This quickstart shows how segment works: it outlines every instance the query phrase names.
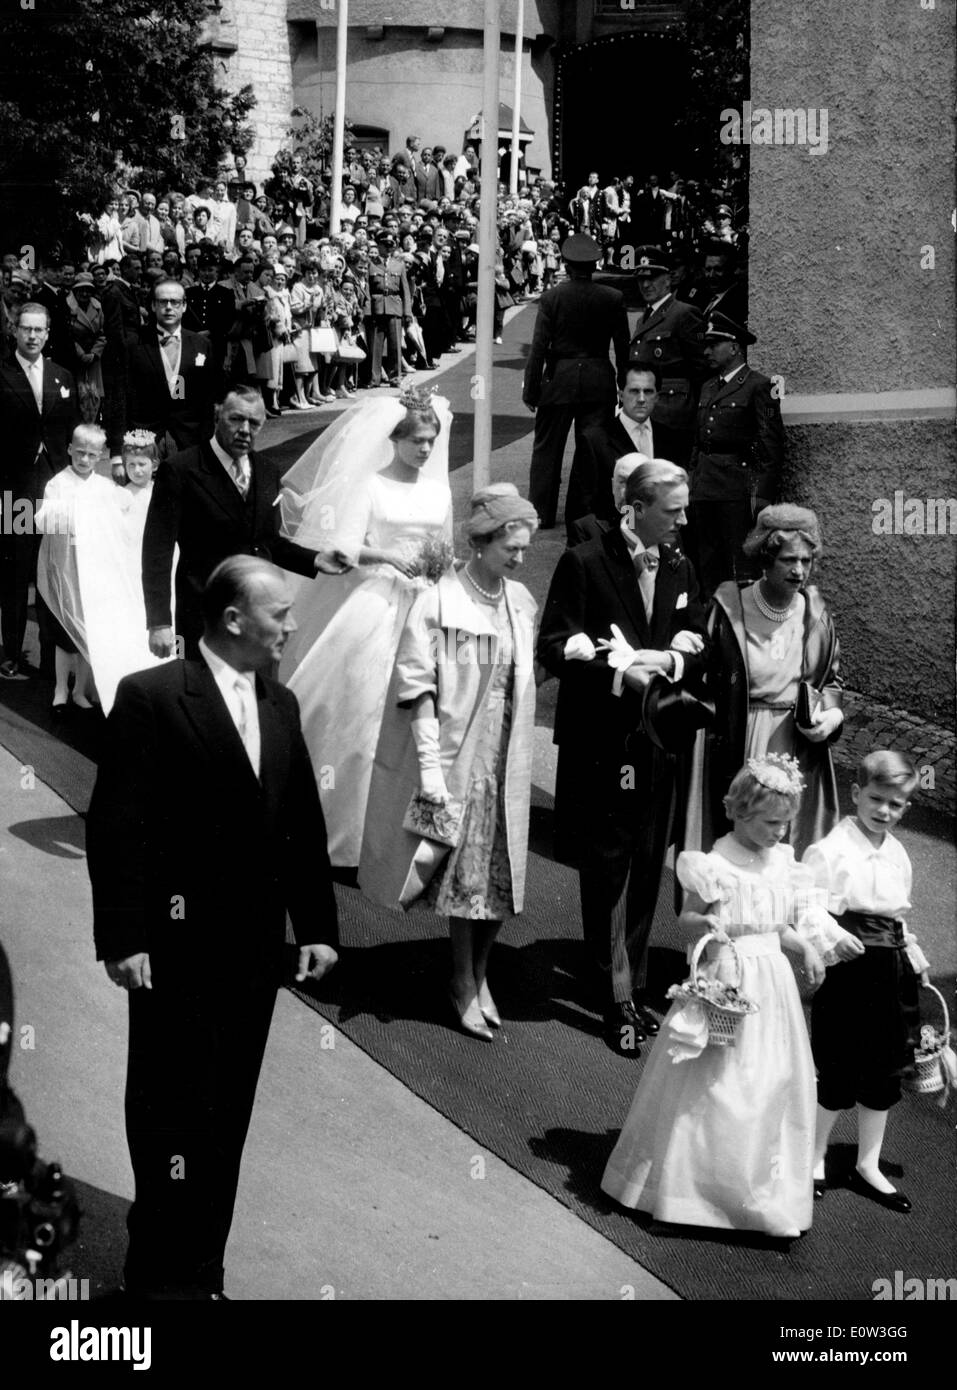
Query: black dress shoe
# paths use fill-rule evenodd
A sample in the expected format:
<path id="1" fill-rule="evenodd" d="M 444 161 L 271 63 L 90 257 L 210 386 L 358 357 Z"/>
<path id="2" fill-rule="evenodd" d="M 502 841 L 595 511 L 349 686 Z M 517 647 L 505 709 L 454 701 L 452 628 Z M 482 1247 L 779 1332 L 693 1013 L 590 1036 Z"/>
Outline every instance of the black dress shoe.
<path id="1" fill-rule="evenodd" d="M 882 1192 L 865 1179 L 855 1168 L 850 1171 L 848 1185 L 851 1190 L 885 1208 L 903 1214 L 909 1213 L 912 1209 L 912 1204 L 909 1198 L 902 1193 L 896 1191 L 889 1193 Z"/>
<path id="2" fill-rule="evenodd" d="M 606 1045 L 619 1056 L 634 1058 L 640 1054 L 640 1044 L 646 1040 L 647 1036 L 630 1000 L 617 1004 L 605 1011 L 603 1035 Z"/>
<path id="3" fill-rule="evenodd" d="M 645 1033 L 651 1038 L 658 1035 L 660 1027 L 659 1020 L 644 1004 L 635 999 L 633 1005 L 637 1017 Z"/>

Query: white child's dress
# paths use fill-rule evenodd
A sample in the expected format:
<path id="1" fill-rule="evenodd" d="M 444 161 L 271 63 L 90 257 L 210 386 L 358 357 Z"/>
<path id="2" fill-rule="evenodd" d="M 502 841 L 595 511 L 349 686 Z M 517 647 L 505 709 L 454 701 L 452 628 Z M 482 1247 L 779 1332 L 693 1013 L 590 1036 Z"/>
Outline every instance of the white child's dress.
<path id="1" fill-rule="evenodd" d="M 776 845 L 756 867 L 751 856 L 730 835 L 720 838 L 711 853 L 681 853 L 675 870 L 683 887 L 700 895 L 734 942 L 741 961 L 743 993 L 759 1005 L 759 1011 L 740 1020 L 734 1046 L 700 1048 L 689 1025 L 689 1006 L 676 1000 L 662 1026 L 600 1186 L 626 1207 L 646 1211 L 662 1222 L 726 1229 L 756 1230 L 778 1237 L 797 1237 L 812 1221 L 812 1157 L 815 1122 L 815 1074 L 806 1024 L 792 969 L 780 946 L 780 930 L 792 925 L 828 959 L 843 931 L 814 903 L 813 880 L 788 845 Z M 730 947 L 711 944 L 705 972 L 735 983 L 735 967 Z"/>

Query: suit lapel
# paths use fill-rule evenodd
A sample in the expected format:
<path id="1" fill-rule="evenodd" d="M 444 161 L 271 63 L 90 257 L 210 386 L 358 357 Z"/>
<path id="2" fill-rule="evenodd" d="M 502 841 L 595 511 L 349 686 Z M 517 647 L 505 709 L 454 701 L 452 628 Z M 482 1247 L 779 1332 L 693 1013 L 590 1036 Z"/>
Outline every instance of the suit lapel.
<path id="1" fill-rule="evenodd" d="M 42 413 L 45 418 L 51 415 L 56 408 L 61 396 L 61 389 L 68 389 L 49 359 L 44 359 L 43 374 L 43 389 L 42 394 L 43 408 Z"/>
<path id="2" fill-rule="evenodd" d="M 259 782 L 264 799 L 267 817 L 278 811 L 284 789 L 287 785 L 288 751 L 289 745 L 281 712 L 272 690 L 258 677 L 256 684 L 258 713 L 260 728 L 260 775 Z"/>
<path id="3" fill-rule="evenodd" d="M 622 424 L 620 416 L 615 418 L 614 424 L 611 431 L 613 440 L 616 446 L 621 448 L 624 453 L 630 453 L 635 451 L 635 445 L 630 435 L 626 429 Z"/>
<path id="4" fill-rule="evenodd" d="M 246 515 L 244 500 L 223 466 L 208 444 L 201 447 L 200 467 L 197 471 L 197 480 L 204 489 L 232 518 L 244 520 Z M 251 457 L 253 479 L 255 479 L 255 461 Z M 255 486 L 254 480 L 251 486 Z"/>
<path id="5" fill-rule="evenodd" d="M 34 395 L 26 374 L 15 357 L 6 373 L 7 379 L 12 387 L 22 398 L 35 415 L 39 414 Z M 45 396 L 47 374 L 44 368 L 44 394 Z"/>
<path id="6" fill-rule="evenodd" d="M 680 561 L 676 564 L 676 552 L 670 547 L 660 546 L 660 560 L 655 582 L 655 591 L 651 625 L 653 644 L 662 650 L 670 640 L 671 634 L 669 630 L 676 600 L 678 595 L 681 570 Z"/>
<path id="7" fill-rule="evenodd" d="M 184 693 L 181 699 L 182 707 L 205 753 L 218 763 L 227 765 L 234 774 L 237 786 L 247 793 L 259 793 L 261 789 L 241 739 L 211 672 L 204 661 L 200 660 L 193 662 L 184 662 Z M 261 767 L 265 764 L 261 754 Z"/>

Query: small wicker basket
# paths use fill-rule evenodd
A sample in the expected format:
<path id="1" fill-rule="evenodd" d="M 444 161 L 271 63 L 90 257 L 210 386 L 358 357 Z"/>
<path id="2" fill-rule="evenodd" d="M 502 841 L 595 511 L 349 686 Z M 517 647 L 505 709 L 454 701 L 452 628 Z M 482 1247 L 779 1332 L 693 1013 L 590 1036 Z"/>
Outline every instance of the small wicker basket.
<path id="1" fill-rule="evenodd" d="M 669 992 L 672 997 L 695 1001 L 704 1008 L 708 1030 L 708 1046 L 721 1047 L 735 1045 L 737 1028 L 742 1018 L 759 1011 L 759 1005 L 744 996 L 719 1002 L 709 996 L 709 986 L 714 987 L 714 982 L 702 974 L 699 979 L 699 964 L 705 948 L 715 938 L 713 933 L 707 933 L 696 943 L 690 963 L 690 978 Z M 735 990 L 740 988 L 742 973 L 740 956 L 732 940 L 725 943 L 730 949 L 736 966 Z"/>
<path id="2" fill-rule="evenodd" d="M 933 1094 L 944 1090 L 946 1082 L 940 1058 L 950 1042 L 950 1019 L 945 997 L 935 986 L 929 984 L 925 986 L 939 1001 L 943 1016 L 943 1033 L 935 1033 L 932 1038 L 922 1028 L 922 1045 L 915 1051 L 914 1070 L 903 1077 L 901 1083 L 903 1089 L 916 1094 Z"/>

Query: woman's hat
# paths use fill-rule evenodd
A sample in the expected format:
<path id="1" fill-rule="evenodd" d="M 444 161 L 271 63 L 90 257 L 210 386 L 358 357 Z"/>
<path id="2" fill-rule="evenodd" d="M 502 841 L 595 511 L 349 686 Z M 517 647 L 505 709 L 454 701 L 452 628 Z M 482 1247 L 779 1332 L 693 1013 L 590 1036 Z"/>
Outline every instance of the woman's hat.
<path id="1" fill-rule="evenodd" d="M 87 287 L 93 289 L 95 285 L 92 275 L 85 272 L 80 272 L 75 276 L 72 289 Z"/>
<path id="2" fill-rule="evenodd" d="M 761 553 L 769 537 L 776 531 L 801 532 L 807 535 L 816 549 L 820 550 L 822 543 L 819 521 L 815 513 L 809 509 L 786 503 L 779 503 L 764 508 L 758 515 L 754 527 L 743 542 L 742 548 L 746 556 L 753 557 Z"/>
<path id="3" fill-rule="evenodd" d="M 715 702 L 701 699 L 679 684 L 673 684 L 661 676 L 655 676 L 645 690 L 642 705 L 642 728 L 652 742 L 666 753 L 678 753 L 688 750 L 699 729 L 710 727 L 715 717 Z"/>

